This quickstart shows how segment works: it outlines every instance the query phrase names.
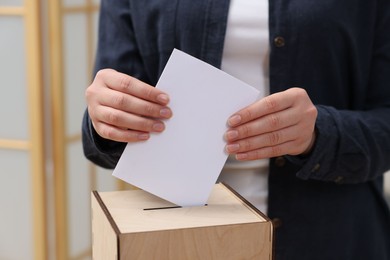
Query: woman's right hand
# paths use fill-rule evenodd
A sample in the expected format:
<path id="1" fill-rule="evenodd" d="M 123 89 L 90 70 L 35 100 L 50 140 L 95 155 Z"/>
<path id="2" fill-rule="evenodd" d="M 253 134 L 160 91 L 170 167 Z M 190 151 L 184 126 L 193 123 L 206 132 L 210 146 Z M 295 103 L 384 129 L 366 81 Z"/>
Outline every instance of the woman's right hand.
<path id="1" fill-rule="evenodd" d="M 105 69 L 98 72 L 92 84 L 85 91 L 88 108 L 88 112 L 94 128 L 99 135 L 104 138 L 120 142 L 134 142 L 147 140 L 150 136 L 150 132 L 161 132 L 166 128 L 162 120 L 172 117 L 172 112 L 167 105 L 169 101 L 169 96 L 165 93 L 135 78 L 111 69 Z"/>

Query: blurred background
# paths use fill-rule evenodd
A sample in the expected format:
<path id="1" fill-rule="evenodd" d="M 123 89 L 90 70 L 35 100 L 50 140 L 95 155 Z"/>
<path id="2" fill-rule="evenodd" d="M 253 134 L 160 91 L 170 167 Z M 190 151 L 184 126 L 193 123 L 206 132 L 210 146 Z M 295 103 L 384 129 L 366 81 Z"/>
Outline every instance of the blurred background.
<path id="1" fill-rule="evenodd" d="M 11 260 L 69 259 L 74 260 L 91 259 L 91 235 L 90 194 L 91 190 L 105 191 L 126 189 L 131 187 L 111 176 L 111 172 L 94 166 L 87 162 L 82 153 L 81 134 L 81 120 L 85 108 L 84 91 L 91 81 L 97 33 L 99 0 L 0 0 L 0 72 L 1 78 L 0 113 L 1 122 L 0 133 L 0 160 L 2 180 L 0 182 L 0 259 Z M 386 185 L 390 193 L 390 176 L 387 176 Z"/>
<path id="2" fill-rule="evenodd" d="M 0 183 L 0 260 L 91 259 L 91 237 L 90 192 L 95 189 L 101 191 L 125 189 L 126 185 L 111 176 L 111 172 L 93 166 L 86 161 L 82 153 L 81 136 L 81 120 L 85 108 L 84 91 L 91 81 L 96 38 L 99 4 L 100 0 L 0 0 L 0 73 L 1 77 L 0 112 L 0 162 L 2 179 Z"/>

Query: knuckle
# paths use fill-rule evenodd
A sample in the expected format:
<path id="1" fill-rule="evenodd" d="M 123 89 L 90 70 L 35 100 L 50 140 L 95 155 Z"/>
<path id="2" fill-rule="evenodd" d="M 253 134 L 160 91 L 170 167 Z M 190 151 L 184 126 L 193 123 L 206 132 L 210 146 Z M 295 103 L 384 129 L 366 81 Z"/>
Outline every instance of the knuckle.
<path id="1" fill-rule="evenodd" d="M 120 84 L 119 86 L 122 92 L 130 92 L 134 87 L 132 78 L 127 76 L 123 75 L 120 80 Z"/>
<path id="2" fill-rule="evenodd" d="M 146 95 L 148 98 L 152 98 L 154 90 L 153 92 L 154 89 L 152 88 L 145 88 L 146 90 Z"/>
<path id="3" fill-rule="evenodd" d="M 275 129 L 279 127 L 280 123 L 280 117 L 277 116 L 273 114 L 269 116 L 268 124 L 269 122 L 269 125 L 273 128 L 271 129 Z"/>
<path id="4" fill-rule="evenodd" d="M 145 104 L 144 111 L 145 111 L 147 115 L 156 115 L 156 111 L 155 107 L 151 104 L 147 104 L 146 106 Z"/>
<path id="5" fill-rule="evenodd" d="M 269 142 L 270 145 L 274 145 L 279 143 L 281 139 L 281 137 L 279 133 L 277 132 L 273 132 L 268 134 Z"/>
<path id="6" fill-rule="evenodd" d="M 318 114 L 317 108 L 313 105 L 307 110 L 308 117 L 309 116 L 313 118 L 316 118 Z"/>
<path id="7" fill-rule="evenodd" d="M 252 150 L 252 143 L 248 140 L 244 140 L 240 143 L 240 147 L 244 148 L 242 150 L 248 151 Z"/>
<path id="8" fill-rule="evenodd" d="M 294 88 L 291 88 L 287 91 L 291 91 L 291 92 L 296 98 L 300 98 L 308 96 L 307 95 L 307 93 L 305 89 L 297 87 L 292 87 Z"/>
<path id="9" fill-rule="evenodd" d="M 111 128 L 106 127 L 102 129 L 101 128 L 100 133 L 98 132 L 102 137 L 108 139 L 112 139 L 114 138 L 114 134 Z"/>
<path id="10" fill-rule="evenodd" d="M 117 125 L 120 119 L 118 114 L 114 112 L 108 112 L 107 115 L 107 122 L 112 125 Z"/>
<path id="11" fill-rule="evenodd" d="M 95 79 L 98 79 L 103 78 L 107 75 L 108 71 L 108 69 L 101 69 L 103 70 L 99 70 L 96 74 Z"/>
<path id="12" fill-rule="evenodd" d="M 246 124 L 244 125 L 239 128 L 239 132 L 240 132 L 242 137 L 247 137 L 249 136 L 251 132 L 250 127 Z"/>
<path id="13" fill-rule="evenodd" d="M 245 120 L 246 118 L 246 122 L 247 121 L 251 120 L 253 115 L 251 110 L 250 109 L 246 109 L 242 111 L 242 115 Z"/>
<path id="14" fill-rule="evenodd" d="M 95 97 L 99 96 L 98 95 L 98 91 L 100 90 L 96 89 L 100 86 L 96 83 L 94 82 L 86 88 L 84 94 L 85 92 L 85 97 L 87 101 L 95 99 Z"/>
<path id="15" fill-rule="evenodd" d="M 92 84 L 91 86 L 87 87 L 85 91 L 85 96 L 86 100 L 90 100 L 93 96 L 94 92 L 92 88 Z"/>
<path id="16" fill-rule="evenodd" d="M 102 69 L 98 71 L 95 76 L 95 80 L 101 80 L 110 76 L 114 70 L 110 69 Z"/>
<path id="17" fill-rule="evenodd" d="M 302 88 L 298 88 L 298 95 L 302 97 L 308 97 L 308 94 L 306 90 Z"/>
<path id="18" fill-rule="evenodd" d="M 268 96 L 264 98 L 266 108 L 268 109 L 266 110 L 273 111 L 277 110 L 277 102 L 270 96 Z"/>
<path id="19" fill-rule="evenodd" d="M 117 107 L 121 108 L 124 107 L 124 106 L 126 102 L 126 100 L 124 95 L 117 95 L 113 97 L 113 104 Z"/>

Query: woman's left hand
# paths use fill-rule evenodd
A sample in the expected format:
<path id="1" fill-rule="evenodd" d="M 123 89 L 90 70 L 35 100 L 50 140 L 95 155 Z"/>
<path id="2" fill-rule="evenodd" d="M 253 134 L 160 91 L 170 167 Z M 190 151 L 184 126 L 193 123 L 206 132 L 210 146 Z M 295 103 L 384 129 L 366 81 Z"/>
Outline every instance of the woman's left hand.
<path id="1" fill-rule="evenodd" d="M 301 88 L 291 88 L 285 91 L 273 94 L 261 99 L 231 116 L 228 121 L 229 129 L 225 134 L 225 138 L 227 142 L 226 151 L 230 154 L 236 154 L 236 159 L 241 160 L 252 160 L 275 157 L 285 155 L 297 155 L 309 153 L 315 141 L 315 124 L 317 116 L 317 110 L 310 99 L 306 91 Z"/>

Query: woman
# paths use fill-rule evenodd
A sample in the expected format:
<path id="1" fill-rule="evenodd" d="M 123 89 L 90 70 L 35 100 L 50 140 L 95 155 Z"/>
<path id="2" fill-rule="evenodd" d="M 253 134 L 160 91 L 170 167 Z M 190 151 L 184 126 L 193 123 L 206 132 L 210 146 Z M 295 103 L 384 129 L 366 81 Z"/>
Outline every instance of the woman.
<path id="1" fill-rule="evenodd" d="M 383 195 L 383 175 L 390 165 L 390 2 L 357 0 L 291 1 L 277 0 L 263 3 L 253 0 L 240 1 L 226 0 L 173 1 L 153 0 L 146 1 L 128 0 L 106 1 L 102 0 L 95 79 L 86 92 L 88 107 L 83 123 L 83 139 L 85 155 L 99 166 L 114 168 L 127 142 L 147 141 L 150 132 L 160 132 L 164 130 L 163 120 L 175 114 L 169 108 L 169 94 L 154 88 L 173 48 L 177 48 L 222 69 L 262 90 L 265 97 L 228 118 L 230 129 L 225 133 L 226 151 L 232 154 L 221 175 L 221 179 L 229 181 L 273 220 L 275 229 L 275 259 L 390 259 L 390 212 Z"/>

